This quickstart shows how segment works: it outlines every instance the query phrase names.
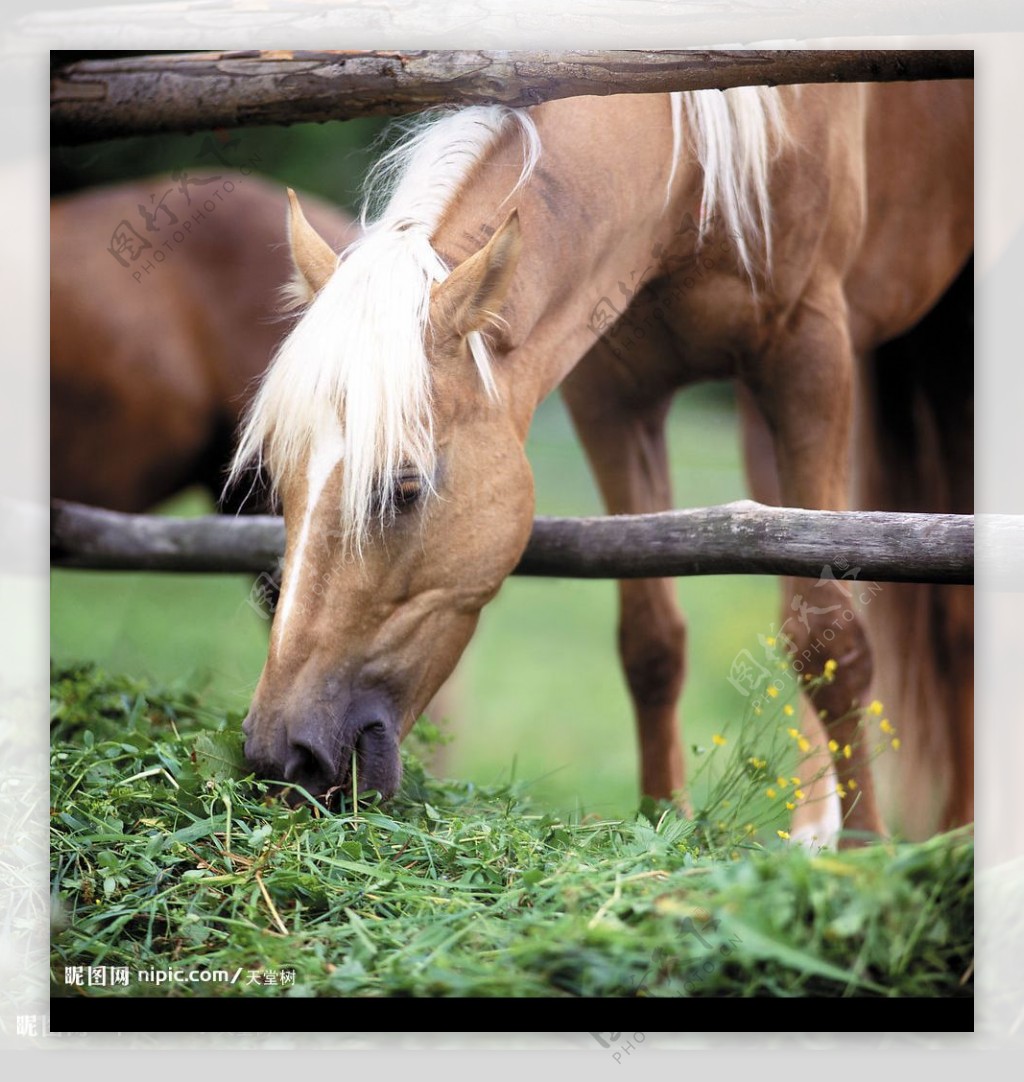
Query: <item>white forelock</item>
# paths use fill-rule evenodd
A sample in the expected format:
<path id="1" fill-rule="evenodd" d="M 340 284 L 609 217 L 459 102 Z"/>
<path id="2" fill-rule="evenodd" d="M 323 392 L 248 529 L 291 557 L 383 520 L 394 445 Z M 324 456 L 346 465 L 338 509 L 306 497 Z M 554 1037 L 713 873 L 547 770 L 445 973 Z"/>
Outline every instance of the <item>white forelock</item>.
<path id="1" fill-rule="evenodd" d="M 371 191 L 388 193 L 379 218 L 368 222 L 369 196 L 363 214 L 365 234 L 344 252 L 335 271 L 279 348 L 247 415 L 228 483 L 234 483 L 250 465 L 265 466 L 275 488 L 288 471 L 296 469 L 341 419 L 344 463 L 340 513 L 340 531 L 358 551 L 374 521 L 387 519 L 390 489 L 399 467 L 412 467 L 429 487 L 435 455 L 430 406 L 431 382 L 425 344 L 432 285 L 447 278 L 449 269 L 433 248 L 429 239 L 472 168 L 510 125 L 518 126 L 524 140 L 524 166 L 510 194 L 527 181 L 541 152 L 537 131 L 527 112 L 489 105 L 445 113 L 413 129 L 407 138 L 382 158 L 371 181 Z M 495 394 L 490 358 L 483 337 L 475 332 L 468 343 L 485 388 Z"/>

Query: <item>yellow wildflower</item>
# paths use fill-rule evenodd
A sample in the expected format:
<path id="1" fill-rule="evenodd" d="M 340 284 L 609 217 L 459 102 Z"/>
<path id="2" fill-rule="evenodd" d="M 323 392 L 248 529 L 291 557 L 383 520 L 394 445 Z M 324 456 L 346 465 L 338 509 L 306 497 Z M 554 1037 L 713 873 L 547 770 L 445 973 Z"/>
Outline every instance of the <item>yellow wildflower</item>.
<path id="1" fill-rule="evenodd" d="M 767 689 L 767 695 L 772 698 L 776 698 L 779 693 L 778 689 L 774 685 L 770 685 Z"/>
<path id="2" fill-rule="evenodd" d="M 792 802 L 788 801 L 784 804 L 787 810 L 791 811 L 795 810 L 796 805 Z"/>
<path id="3" fill-rule="evenodd" d="M 714 734 L 712 737 L 712 742 L 717 746 L 725 746 L 728 740 L 719 734 Z"/>
<path id="4" fill-rule="evenodd" d="M 787 787 L 788 783 L 787 779 L 782 776 L 777 777 L 777 783 L 781 789 L 785 789 Z"/>
<path id="5" fill-rule="evenodd" d="M 809 741 L 805 737 L 801 736 L 797 742 L 799 750 L 803 753 L 807 753 L 810 749 L 811 746 Z"/>
<path id="6" fill-rule="evenodd" d="M 791 727 L 787 727 L 787 732 L 790 737 L 795 740 L 799 739 L 800 735 L 799 731 L 795 728 Z"/>
<path id="7" fill-rule="evenodd" d="M 852 749 L 851 745 L 847 744 L 843 748 L 843 755 L 846 759 L 850 759 L 852 756 Z"/>
<path id="8" fill-rule="evenodd" d="M 883 713 L 883 704 L 877 700 L 873 700 L 867 708 L 867 712 L 879 716 Z"/>
<path id="9" fill-rule="evenodd" d="M 899 750 L 900 746 L 901 746 L 901 742 L 899 738 L 895 738 L 891 741 L 891 745 L 894 750 Z"/>
<path id="10" fill-rule="evenodd" d="M 794 785 L 798 786 L 801 784 L 801 780 L 798 776 L 793 776 L 789 779 Z"/>
<path id="11" fill-rule="evenodd" d="M 806 794 L 804 790 L 797 788 L 794 793 L 795 798 L 798 800 L 803 800 L 806 798 Z"/>
<path id="12" fill-rule="evenodd" d="M 825 676 L 828 678 L 834 674 L 838 666 L 836 661 L 830 658 L 826 660 L 823 671 Z"/>
<path id="13" fill-rule="evenodd" d="M 857 789 L 857 784 L 856 780 L 851 778 L 847 781 L 847 786 L 851 791 Z"/>
<path id="14" fill-rule="evenodd" d="M 828 748 L 830 752 L 834 754 L 839 751 L 839 746 L 836 740 L 832 739 L 828 743 Z"/>
<path id="15" fill-rule="evenodd" d="M 794 712 L 792 705 L 787 703 L 783 708 L 783 713 L 787 716 L 793 716 Z"/>
<path id="16" fill-rule="evenodd" d="M 787 831 L 781 830 L 777 830 L 777 835 L 783 840 L 790 840 L 790 835 Z"/>
<path id="17" fill-rule="evenodd" d="M 775 637 L 771 636 L 767 636 L 764 641 L 766 645 L 770 646 L 774 646 L 776 642 Z"/>
<path id="18" fill-rule="evenodd" d="M 766 789 L 766 794 L 770 800 L 776 798 L 777 793 L 775 789 L 771 787 Z"/>
<path id="19" fill-rule="evenodd" d="M 887 734 L 892 734 L 895 730 L 887 718 L 884 718 L 880 723 L 880 727 L 881 731 Z"/>
<path id="20" fill-rule="evenodd" d="M 836 789 L 836 793 L 841 800 L 845 798 L 847 794 L 846 790 L 841 783 L 837 783 Z"/>

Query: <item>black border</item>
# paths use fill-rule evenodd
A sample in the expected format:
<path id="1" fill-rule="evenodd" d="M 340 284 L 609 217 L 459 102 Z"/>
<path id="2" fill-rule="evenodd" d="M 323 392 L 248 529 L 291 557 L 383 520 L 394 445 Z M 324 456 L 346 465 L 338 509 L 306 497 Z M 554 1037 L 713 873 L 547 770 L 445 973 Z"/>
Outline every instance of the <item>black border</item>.
<path id="1" fill-rule="evenodd" d="M 647 1032 L 737 1033 L 774 1031 L 785 1032 L 973 1033 L 975 1029 L 973 996 L 950 998 L 897 997 L 761 998 L 487 998 L 477 999 L 409 997 L 398 1002 L 408 1002 L 414 1013 L 416 1032 L 463 1032 L 493 1032 L 493 1026 L 483 1030 L 464 1029 L 468 1018 L 498 1020 L 512 1032 L 597 1032 L 611 1048 Z M 179 997 L 77 996 L 51 998 L 49 1028 L 52 1034 L 221 1032 L 249 1034 L 335 1032 L 323 1029 L 324 1010 L 328 1010 L 353 1033 L 383 1033 L 385 1021 L 394 1021 L 390 998 L 289 997 L 283 991 L 278 997 Z M 622 1034 L 617 1043 L 608 1040 L 612 1032 Z M 218 1029 L 207 1029 L 215 1020 Z"/>

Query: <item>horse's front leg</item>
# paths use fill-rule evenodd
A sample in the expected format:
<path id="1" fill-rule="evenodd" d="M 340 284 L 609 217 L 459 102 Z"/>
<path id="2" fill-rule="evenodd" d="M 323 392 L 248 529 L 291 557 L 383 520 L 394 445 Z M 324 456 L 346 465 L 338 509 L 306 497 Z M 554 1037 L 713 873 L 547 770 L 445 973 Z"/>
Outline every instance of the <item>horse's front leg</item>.
<path id="1" fill-rule="evenodd" d="M 633 377 L 620 377 L 621 368 L 608 346 L 601 342 L 561 386 L 564 397 L 610 514 L 644 513 L 666 510 L 672 506 L 665 426 L 671 392 L 659 388 L 659 393 L 639 392 Z M 637 720 L 643 795 L 674 801 L 683 807 L 684 763 L 676 711 L 684 679 L 685 622 L 679 609 L 673 579 L 620 580 L 618 648 Z"/>
<path id="2" fill-rule="evenodd" d="M 845 302 L 838 288 L 805 298 L 770 345 L 744 373 L 744 380 L 756 399 L 772 434 L 778 471 L 780 501 L 784 506 L 841 510 L 848 506 L 854 375 L 854 357 L 847 326 Z M 802 678 L 812 684 L 808 698 L 833 748 L 840 749 L 833 760 L 846 830 L 883 833 L 869 761 L 871 748 L 860 724 L 872 678 L 872 660 L 865 629 L 845 582 L 826 573 L 817 578 L 787 578 L 783 591 L 783 630 L 790 641 L 795 665 Z M 810 809 L 798 821 L 806 826 L 815 813 Z M 846 554 L 836 551 L 830 563 L 840 563 Z"/>

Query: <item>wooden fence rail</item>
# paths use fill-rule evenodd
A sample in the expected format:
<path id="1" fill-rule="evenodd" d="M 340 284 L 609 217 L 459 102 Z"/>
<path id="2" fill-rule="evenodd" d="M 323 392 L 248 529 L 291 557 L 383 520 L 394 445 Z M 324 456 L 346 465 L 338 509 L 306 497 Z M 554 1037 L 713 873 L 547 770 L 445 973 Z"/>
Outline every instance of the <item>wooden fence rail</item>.
<path id="1" fill-rule="evenodd" d="M 835 512 L 769 507 L 745 500 L 721 506 L 642 515 L 589 518 L 539 518 L 516 574 L 584 578 L 630 578 L 717 574 L 756 574 L 820 576 L 826 566 L 847 568 L 862 580 L 893 582 L 907 581 L 966 584 L 974 579 L 974 516 L 881 512 Z M 55 501 L 51 506 L 51 563 L 56 566 L 116 570 L 216 572 L 259 572 L 275 570 L 284 549 L 284 521 L 274 516 L 175 518 L 120 513 Z M 1011 521 L 1019 543 L 1024 518 Z"/>
<path id="2" fill-rule="evenodd" d="M 526 106 L 550 99 L 580 95 L 720 89 L 749 85 L 973 78 L 972 50 L 867 50 L 512 52 L 438 50 L 401 52 L 294 51 L 175 54 L 78 61 L 53 71 L 51 78 L 51 142 L 60 146 L 125 136 L 402 114 L 445 103 Z"/>

